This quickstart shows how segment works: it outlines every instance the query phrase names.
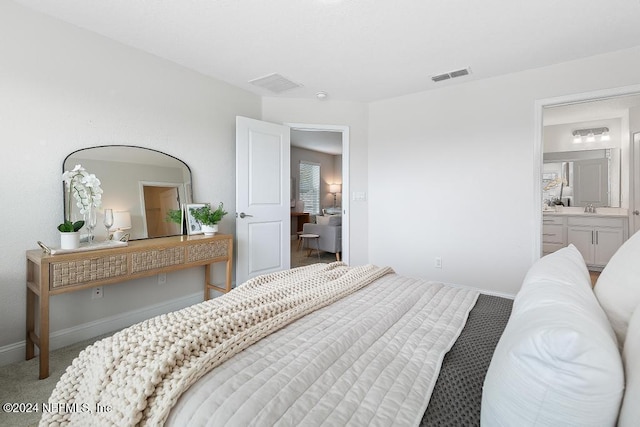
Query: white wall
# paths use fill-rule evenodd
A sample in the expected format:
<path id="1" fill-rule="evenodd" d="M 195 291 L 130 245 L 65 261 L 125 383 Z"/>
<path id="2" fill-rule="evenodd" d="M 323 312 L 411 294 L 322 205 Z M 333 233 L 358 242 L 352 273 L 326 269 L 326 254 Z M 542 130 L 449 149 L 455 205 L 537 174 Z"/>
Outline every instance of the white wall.
<path id="1" fill-rule="evenodd" d="M 576 151 L 590 150 L 606 148 L 621 148 L 622 144 L 622 120 L 619 118 L 609 118 L 597 120 L 581 122 L 568 123 L 545 126 L 543 130 L 543 151 L 546 153 L 553 152 Z M 597 128 L 600 127 L 609 127 L 610 141 L 600 141 L 598 137 L 595 142 L 589 142 L 585 141 L 580 143 L 573 143 L 572 132 L 577 129 L 582 129 Z"/>
<path id="2" fill-rule="evenodd" d="M 487 289 L 512 295 L 518 290 L 523 277 L 536 256 L 534 237 L 540 230 L 538 206 L 533 196 L 534 181 L 541 178 L 534 173 L 535 101 L 604 89 L 636 84 L 640 81 L 637 71 L 640 67 L 640 47 L 580 60 L 464 84 L 446 86 L 441 89 L 370 103 L 369 128 L 369 235 L 370 262 L 380 265 L 391 265 L 398 273 Z M 434 268 L 434 257 L 442 257 L 442 269 Z"/>
<path id="3" fill-rule="evenodd" d="M 350 170 L 349 179 L 351 192 L 368 192 L 367 173 L 367 108 L 365 104 L 330 100 L 323 101 L 302 99 L 292 99 L 265 97 L 262 103 L 263 120 L 278 123 L 295 123 L 348 126 L 350 138 L 349 166 Z M 363 264 L 368 262 L 368 204 L 366 200 L 355 201 L 350 200 L 350 264 L 355 265 Z"/>
<path id="4" fill-rule="evenodd" d="M 25 320 L 25 250 L 37 248 L 36 241 L 40 240 L 51 245 L 60 244 L 56 228 L 62 219 L 62 162 L 67 154 L 79 148 L 104 144 L 128 144 L 153 148 L 180 158 L 189 165 L 193 173 L 193 191 L 196 201 L 222 201 L 229 212 L 235 211 L 235 115 L 261 118 L 261 105 L 259 97 L 158 58 L 36 13 L 10 2 L 0 2 L 0 139 L 3 152 L 0 189 L 4 203 L 0 216 L 3 227 L 0 263 L 0 353 L 9 346 L 22 356 L 19 344 L 24 340 Z M 197 270 L 168 274 L 166 285 L 159 286 L 155 277 L 105 287 L 103 299 L 91 300 L 90 290 L 55 296 L 51 302 L 51 327 L 54 336 L 62 330 L 163 304 L 168 301 L 201 293 L 205 271 Z M 221 224 L 221 233 L 233 233 L 235 225 L 233 215 L 228 215 Z"/>

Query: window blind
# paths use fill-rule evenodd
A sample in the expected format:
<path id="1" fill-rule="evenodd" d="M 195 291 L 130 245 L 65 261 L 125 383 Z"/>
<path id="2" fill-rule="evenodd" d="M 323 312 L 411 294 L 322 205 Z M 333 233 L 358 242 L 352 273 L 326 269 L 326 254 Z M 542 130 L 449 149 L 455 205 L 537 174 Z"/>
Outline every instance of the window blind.
<path id="1" fill-rule="evenodd" d="M 320 164 L 303 161 L 300 162 L 299 179 L 299 198 L 304 204 L 304 211 L 317 216 L 320 212 Z"/>

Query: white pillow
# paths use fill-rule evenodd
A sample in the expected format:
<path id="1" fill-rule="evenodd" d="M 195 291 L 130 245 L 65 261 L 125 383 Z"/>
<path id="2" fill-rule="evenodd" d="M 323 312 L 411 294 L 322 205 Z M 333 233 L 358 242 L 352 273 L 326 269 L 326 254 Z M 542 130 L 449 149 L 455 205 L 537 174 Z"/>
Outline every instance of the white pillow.
<path id="1" fill-rule="evenodd" d="M 640 419 L 640 306 L 634 312 L 629 323 L 623 350 L 623 361 L 625 373 L 625 379 L 626 387 L 622 405 L 618 422 L 618 427 L 628 427 L 637 426 Z"/>
<path id="2" fill-rule="evenodd" d="M 624 385 L 622 364 L 614 333 L 596 299 L 591 289 L 588 271 L 581 254 L 571 245 L 541 259 L 530 269 L 515 300 L 510 319 L 496 348 L 485 379 L 482 398 L 481 419 L 482 426 L 529 426 L 533 425 L 574 426 L 614 426 L 617 418 Z"/>
<path id="3" fill-rule="evenodd" d="M 620 247 L 607 264 L 598 278 L 594 291 L 599 302 L 605 311 L 616 334 L 621 349 L 624 342 L 627 328 L 631 316 L 640 303 L 640 232 L 633 235 Z"/>
<path id="4" fill-rule="evenodd" d="M 316 215 L 316 223 L 320 225 L 328 225 L 329 219 L 329 217 L 324 215 L 322 216 L 318 215 L 317 217 Z"/>

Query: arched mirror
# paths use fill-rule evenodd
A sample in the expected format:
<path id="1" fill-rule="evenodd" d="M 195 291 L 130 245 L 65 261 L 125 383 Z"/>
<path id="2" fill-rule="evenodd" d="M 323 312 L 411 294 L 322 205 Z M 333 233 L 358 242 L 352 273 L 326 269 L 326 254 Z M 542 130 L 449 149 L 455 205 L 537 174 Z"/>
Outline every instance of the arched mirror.
<path id="1" fill-rule="evenodd" d="M 178 235 L 183 233 L 181 224 L 169 220 L 170 211 L 180 211 L 182 204 L 192 203 L 191 186 L 191 171 L 184 162 L 174 157 L 158 151 L 141 147 L 121 145 L 111 145 L 86 148 L 73 152 L 66 157 L 63 163 L 63 171 L 69 171 L 79 164 L 101 181 L 102 194 L 102 205 L 98 211 L 98 225 L 94 233 L 97 239 L 106 238 L 107 232 L 102 223 L 104 209 L 113 209 L 116 223 L 123 221 L 120 225 L 125 232 L 129 234 L 131 240 Z M 72 218 L 82 219 L 74 203 L 72 203 Z M 68 205 L 65 192 L 65 210 Z"/>

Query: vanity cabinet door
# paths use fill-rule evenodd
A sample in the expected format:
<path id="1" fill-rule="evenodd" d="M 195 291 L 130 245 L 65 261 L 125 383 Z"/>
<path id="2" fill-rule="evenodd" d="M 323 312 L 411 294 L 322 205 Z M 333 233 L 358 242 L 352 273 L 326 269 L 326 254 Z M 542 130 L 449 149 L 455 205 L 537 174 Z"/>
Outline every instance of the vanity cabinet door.
<path id="1" fill-rule="evenodd" d="M 584 227 L 572 226 L 568 228 L 568 243 L 573 244 L 579 251 L 581 253 L 587 264 L 593 264 L 595 259 L 595 233 L 593 227 Z"/>
<path id="2" fill-rule="evenodd" d="M 573 244 L 580 252 L 588 265 L 596 267 L 604 267 L 625 240 L 625 231 L 622 221 L 617 219 L 600 219 L 589 218 L 585 219 L 576 219 L 575 222 L 585 223 L 581 225 L 569 225 L 567 232 L 567 238 L 568 242 Z M 600 224 L 605 226 L 588 226 L 589 221 L 595 224 Z"/>
<path id="3" fill-rule="evenodd" d="M 623 229 L 603 228 L 597 228 L 595 231 L 595 245 L 594 264 L 603 266 L 606 265 L 616 251 L 623 243 Z"/>

